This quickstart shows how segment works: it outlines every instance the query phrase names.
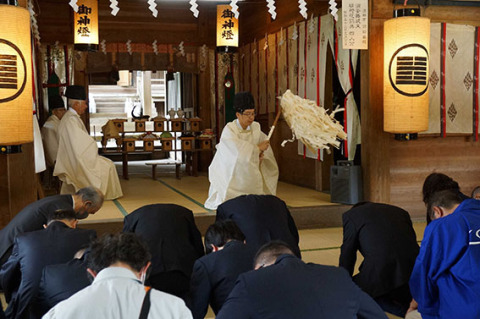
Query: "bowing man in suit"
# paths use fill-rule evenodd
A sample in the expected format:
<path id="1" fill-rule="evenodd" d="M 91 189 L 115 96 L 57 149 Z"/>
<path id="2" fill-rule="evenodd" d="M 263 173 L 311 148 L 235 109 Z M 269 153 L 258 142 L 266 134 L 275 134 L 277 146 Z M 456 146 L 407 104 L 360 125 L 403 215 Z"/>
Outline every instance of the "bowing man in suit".
<path id="1" fill-rule="evenodd" d="M 174 295 L 186 300 L 188 296 L 191 276 L 195 260 L 204 255 L 204 249 L 200 233 L 195 224 L 192 211 L 178 205 L 170 204 L 154 204 L 144 206 L 127 215 L 124 219 L 123 232 L 131 232 L 140 236 L 147 244 L 152 255 L 151 273 L 146 283 L 154 288 Z"/>
<path id="2" fill-rule="evenodd" d="M 194 319 L 203 319 L 207 312 L 209 303 L 216 315 L 220 309 L 231 291 L 239 274 L 253 269 L 252 263 L 255 252 L 249 246 L 244 243 L 245 237 L 236 224 L 230 220 L 223 220 L 209 226 L 205 235 L 205 244 L 207 255 L 200 258 L 195 262 L 191 282 L 191 298 L 192 303 L 191 308 Z"/>
<path id="3" fill-rule="evenodd" d="M 357 249 L 365 257 L 359 268 L 359 273 L 353 277 L 354 282 L 374 299 L 384 310 L 397 316 L 404 317 L 412 298 L 410 292 L 408 283 L 419 251 L 419 247 L 416 240 L 416 235 L 409 214 L 404 210 L 395 206 L 384 204 L 368 202 L 364 202 L 356 205 L 351 209 L 343 214 L 343 243 L 341 249 L 339 265 L 347 270 L 352 277 L 357 257 Z"/>
<path id="4" fill-rule="evenodd" d="M 217 319 L 238 319 L 242 318 L 259 319 L 284 319 L 339 318 L 346 319 L 350 318 L 387 319 L 386 315 L 373 299 L 360 289 L 352 280 L 344 269 L 336 267 L 305 263 L 294 255 L 290 248 L 285 243 L 277 242 L 271 242 L 262 247 L 257 253 L 254 264 L 255 270 L 240 275 L 232 291 L 218 314 Z"/>
<path id="5" fill-rule="evenodd" d="M 95 231 L 91 230 L 76 229 L 77 220 L 75 211 L 71 210 L 59 210 L 55 211 L 45 229 L 37 231 L 21 234 L 16 236 L 12 254 L 8 260 L 3 266 L 0 272 L 0 278 L 3 288 L 7 295 L 11 296 L 11 300 L 7 300 L 8 304 L 6 311 L 7 318 L 21 318 L 28 316 L 30 303 L 36 295 L 43 268 L 47 265 L 66 262 L 71 259 L 80 248 L 89 244 L 90 240 L 96 237 Z"/>
<path id="6" fill-rule="evenodd" d="M 86 249 L 81 249 L 75 254 L 74 258 L 66 263 L 49 265 L 45 266 L 42 272 L 42 276 L 40 282 L 37 296 L 32 306 L 32 311 L 34 311 L 36 317 L 40 318 L 58 303 L 72 296 L 77 292 L 90 285 L 91 281 L 87 271 L 87 254 Z"/>
<path id="7" fill-rule="evenodd" d="M 11 220 L 7 226 L 0 230 L 0 267 L 9 259 L 13 245 L 15 236 L 21 233 L 41 230 L 50 218 L 52 213 L 59 209 L 73 209 L 76 213 L 76 219 L 86 219 L 90 214 L 94 214 L 103 206 L 103 195 L 100 190 L 93 187 L 87 187 L 81 189 L 73 195 L 59 195 L 49 196 L 30 204 L 24 208 Z"/>
<path id="8" fill-rule="evenodd" d="M 249 245 L 256 251 L 263 245 L 273 240 L 280 240 L 289 245 L 297 257 L 301 257 L 300 249 L 298 245 L 299 241 L 298 231 L 294 221 L 284 201 L 273 195 L 242 195 L 221 204 L 217 209 L 216 221 L 221 220 L 230 219 L 234 221 L 245 235 L 247 244 Z"/>

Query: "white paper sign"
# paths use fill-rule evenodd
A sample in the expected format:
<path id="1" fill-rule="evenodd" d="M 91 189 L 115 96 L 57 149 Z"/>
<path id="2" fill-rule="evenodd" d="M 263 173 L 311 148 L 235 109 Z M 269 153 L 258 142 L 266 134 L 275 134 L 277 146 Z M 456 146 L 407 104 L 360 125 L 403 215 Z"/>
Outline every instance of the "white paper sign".
<path id="1" fill-rule="evenodd" d="M 343 20 L 342 24 L 343 38 L 343 49 L 361 49 L 365 50 L 368 49 L 368 0 L 342 0 L 342 14 Z"/>

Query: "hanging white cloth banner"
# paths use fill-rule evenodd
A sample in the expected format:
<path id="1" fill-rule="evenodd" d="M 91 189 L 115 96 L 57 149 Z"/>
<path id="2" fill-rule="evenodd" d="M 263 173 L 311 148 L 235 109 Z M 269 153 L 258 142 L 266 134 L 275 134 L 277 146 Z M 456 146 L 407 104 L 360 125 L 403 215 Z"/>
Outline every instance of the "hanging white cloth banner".
<path id="1" fill-rule="evenodd" d="M 313 17 L 307 21 L 306 36 L 306 57 L 305 68 L 306 72 L 305 87 L 305 97 L 310 100 L 317 101 L 317 71 L 319 66 L 318 55 L 318 17 Z M 299 154 L 304 155 L 305 157 L 323 160 L 323 152 L 319 151 L 313 152 L 304 146 L 302 142 L 298 141 L 299 150 Z"/>
<path id="2" fill-rule="evenodd" d="M 277 92 L 277 96 L 281 96 L 286 90 L 288 86 L 288 72 L 287 51 L 288 47 L 287 46 L 288 41 L 286 34 L 287 33 L 286 29 L 282 29 L 277 35 L 278 44 L 277 47 L 277 77 L 278 83 Z"/>
<path id="3" fill-rule="evenodd" d="M 339 11 L 339 18 L 337 23 L 335 23 L 335 41 L 332 42 L 332 50 L 334 54 L 337 71 L 339 80 L 346 97 L 345 96 L 344 106 L 346 109 L 344 112 L 344 126 L 346 129 L 347 136 L 346 146 L 344 149 L 344 156 L 351 160 L 355 159 L 356 145 L 361 144 L 361 128 L 357 105 L 354 99 L 352 87 L 358 58 L 358 50 L 342 50 L 342 37 L 343 31 L 341 27 L 342 25 L 342 13 Z"/>
<path id="4" fill-rule="evenodd" d="M 476 65 L 474 56 L 475 48 L 475 27 L 471 26 L 442 23 L 431 23 L 430 58 L 430 68 L 429 83 L 430 87 L 429 130 L 423 133 L 439 133 L 444 136 L 449 133 L 473 134 L 473 126 L 474 86 L 474 77 Z"/>
<path id="5" fill-rule="evenodd" d="M 290 89 L 293 93 L 298 95 L 298 46 L 299 42 L 298 37 L 298 27 L 295 23 L 294 25 L 289 27 L 287 33 L 287 55 L 288 71 L 287 88 Z"/>
<path id="6" fill-rule="evenodd" d="M 276 113 L 277 98 L 276 91 L 276 85 L 277 81 L 276 77 L 277 51 L 276 38 L 275 34 L 269 34 L 268 37 L 269 48 L 266 51 L 266 67 L 267 75 L 266 79 L 267 81 L 266 85 L 267 89 L 267 113 Z"/>
<path id="7" fill-rule="evenodd" d="M 34 113 L 33 116 L 33 123 L 34 149 L 35 169 L 35 173 L 39 173 L 46 170 L 46 166 L 44 150 L 42 140 L 42 138 L 39 126 L 37 117 Z"/>

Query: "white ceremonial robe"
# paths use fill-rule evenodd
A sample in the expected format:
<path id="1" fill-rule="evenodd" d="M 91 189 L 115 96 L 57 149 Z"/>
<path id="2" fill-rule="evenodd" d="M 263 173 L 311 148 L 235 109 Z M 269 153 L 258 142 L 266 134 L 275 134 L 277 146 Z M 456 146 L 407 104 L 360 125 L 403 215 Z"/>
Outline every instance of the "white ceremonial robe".
<path id="1" fill-rule="evenodd" d="M 59 140 L 59 144 L 57 157 L 53 175 L 58 177 L 63 182 L 61 192 L 62 194 L 75 192 L 84 187 L 93 186 L 99 188 L 102 192 L 106 200 L 111 200 L 123 196 L 117 172 L 114 163 L 106 158 L 98 155 L 98 149 L 97 144 L 94 140 L 88 133 L 79 115 L 73 109 L 69 109 L 65 114 L 60 122 L 58 130 Z"/>
<path id="2" fill-rule="evenodd" d="M 248 130 L 243 130 L 235 119 L 226 125 L 221 136 L 220 143 L 216 146 L 217 150 L 215 155 L 209 168 L 209 179 L 210 183 L 209 196 L 204 205 L 208 209 L 214 210 L 222 203 L 230 199 L 247 194 L 269 194 L 276 195 L 276 191 L 278 179 L 278 167 L 271 146 L 264 153 L 264 158 L 260 164 L 259 156 L 260 152 L 257 145 L 268 138 L 260 129 L 260 124 L 254 121 Z"/>
<path id="3" fill-rule="evenodd" d="M 59 140 L 58 135 L 58 128 L 60 120 L 57 116 L 51 115 L 44 124 L 41 130 L 42 138 L 45 151 L 45 156 L 49 167 L 53 167 L 57 156 Z"/>

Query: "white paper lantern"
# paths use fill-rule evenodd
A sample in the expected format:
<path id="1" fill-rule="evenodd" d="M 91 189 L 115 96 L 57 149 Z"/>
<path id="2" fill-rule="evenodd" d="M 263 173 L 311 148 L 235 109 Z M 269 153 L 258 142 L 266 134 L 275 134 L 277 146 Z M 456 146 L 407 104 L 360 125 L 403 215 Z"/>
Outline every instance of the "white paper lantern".
<path id="1" fill-rule="evenodd" d="M 8 5 L 0 5 L 0 145 L 18 145 L 31 142 L 33 141 L 32 92 L 32 70 L 31 47 L 30 20 L 30 12 L 24 8 Z M 0 150 L 2 153 L 6 150 Z"/>
<path id="2" fill-rule="evenodd" d="M 430 27 L 430 19 L 417 16 L 405 16 L 385 21 L 384 26 L 384 131 L 394 133 L 417 133 L 428 129 L 429 102 L 428 87 L 429 61 Z"/>

